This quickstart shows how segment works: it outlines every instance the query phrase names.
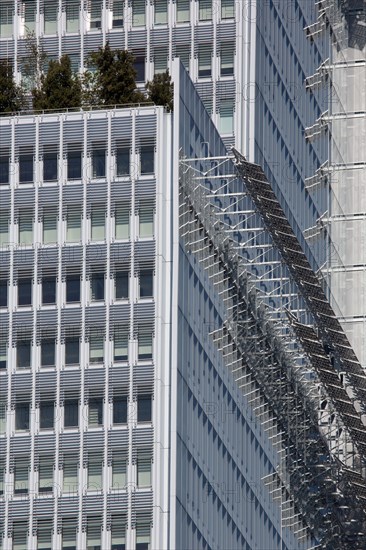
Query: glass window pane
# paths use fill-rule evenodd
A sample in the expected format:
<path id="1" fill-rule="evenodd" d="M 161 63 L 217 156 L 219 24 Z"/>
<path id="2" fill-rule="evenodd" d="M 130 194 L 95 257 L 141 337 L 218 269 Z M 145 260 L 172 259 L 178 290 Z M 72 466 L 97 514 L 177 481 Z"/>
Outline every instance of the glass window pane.
<path id="1" fill-rule="evenodd" d="M 167 70 L 168 60 L 168 53 L 167 49 L 163 48 L 159 48 L 161 49 L 155 49 L 154 54 L 154 73 L 156 74 L 163 73 Z"/>
<path id="2" fill-rule="evenodd" d="M 116 239 L 128 239 L 130 235 L 129 228 L 129 219 L 130 215 L 129 213 L 129 209 L 127 205 L 121 205 L 117 207 L 115 214 L 115 235 Z"/>
<path id="3" fill-rule="evenodd" d="M 32 244 L 33 240 L 33 221 L 32 216 L 28 215 L 30 216 L 21 216 L 19 220 L 19 244 L 28 245 L 28 244 Z"/>
<path id="4" fill-rule="evenodd" d="M 1 342 L 0 340 L 0 369 L 6 369 L 7 367 L 7 342 L 2 340 Z"/>
<path id="5" fill-rule="evenodd" d="M 132 25 L 135 26 L 141 26 L 145 25 L 145 0 L 132 0 Z"/>
<path id="6" fill-rule="evenodd" d="M 141 206 L 139 212 L 139 237 L 153 237 L 154 229 L 154 212 L 153 208 L 145 206 Z"/>
<path id="7" fill-rule="evenodd" d="M 65 342 L 65 361 L 66 365 L 74 365 L 79 363 L 79 339 L 77 338 L 67 338 Z"/>
<path id="8" fill-rule="evenodd" d="M 66 4 L 66 32 L 79 32 L 79 20 L 80 0 L 69 0 Z"/>
<path id="9" fill-rule="evenodd" d="M 80 302 L 80 276 L 76 275 L 71 275 L 66 277 L 66 301 L 67 303 L 74 302 Z"/>
<path id="10" fill-rule="evenodd" d="M 152 400 L 151 395 L 140 395 L 139 397 L 138 395 L 137 408 L 137 418 L 138 422 L 150 422 L 151 420 Z"/>
<path id="11" fill-rule="evenodd" d="M 30 403 L 18 403 L 16 404 L 15 413 L 15 418 L 16 430 L 29 430 Z"/>
<path id="12" fill-rule="evenodd" d="M 136 77 L 136 83 L 145 82 L 145 55 L 136 55 L 135 57 L 134 64 L 134 68 L 137 74 Z"/>
<path id="13" fill-rule="evenodd" d="M 57 215 L 56 211 L 51 211 L 44 214 L 43 219 L 43 244 L 57 243 Z"/>
<path id="14" fill-rule="evenodd" d="M 138 359 L 140 360 L 144 360 L 151 359 L 152 357 L 152 334 L 150 333 L 144 334 L 146 333 L 141 333 L 138 337 Z"/>
<path id="15" fill-rule="evenodd" d="M 0 307 L 7 307 L 8 287 L 8 281 L 6 280 L 0 280 Z"/>
<path id="16" fill-rule="evenodd" d="M 116 299 L 128 299 L 129 295 L 129 276 L 128 272 L 117 272 L 115 275 L 115 295 Z"/>
<path id="17" fill-rule="evenodd" d="M 27 32 L 31 32 L 35 31 L 36 27 L 36 1 L 34 0 L 28 0 L 28 1 L 24 3 L 25 13 L 24 12 L 25 20 L 25 25 Z"/>
<path id="18" fill-rule="evenodd" d="M 102 363 L 104 360 L 104 337 L 97 335 L 91 335 L 89 339 L 89 359 L 90 363 Z"/>
<path id="19" fill-rule="evenodd" d="M 113 515 L 112 517 L 111 534 L 112 550 L 125 550 L 125 539 L 126 521 L 124 517 L 117 515 Z"/>
<path id="20" fill-rule="evenodd" d="M 45 429 L 52 429 L 54 425 L 54 403 L 52 402 L 41 402 L 40 407 L 40 428 Z"/>
<path id="21" fill-rule="evenodd" d="M 186 45 L 182 45 L 176 46 L 175 52 L 175 56 L 180 58 L 181 61 L 186 70 L 189 71 L 190 50 L 190 46 L 191 45 L 187 44 Z"/>
<path id="22" fill-rule="evenodd" d="M 138 487 L 146 487 L 151 486 L 151 454 L 144 450 L 138 451 L 137 466 L 137 481 Z"/>
<path id="23" fill-rule="evenodd" d="M 55 304 L 56 302 L 56 277 L 51 277 L 47 278 L 42 279 L 42 303 L 45 304 Z"/>
<path id="24" fill-rule="evenodd" d="M 113 399 L 113 423 L 116 424 L 127 423 L 127 397 L 125 396 L 114 396 Z"/>
<path id="25" fill-rule="evenodd" d="M 233 18 L 235 14 L 235 3 L 234 5 L 235 0 L 221 0 L 221 17 L 222 19 Z"/>
<path id="26" fill-rule="evenodd" d="M 105 176 L 106 164 L 106 153 L 104 149 L 93 150 L 92 158 L 93 178 L 104 178 Z"/>
<path id="27" fill-rule="evenodd" d="M 44 34 L 56 34 L 57 30 L 58 6 L 57 2 L 54 2 L 54 0 L 47 0 L 44 5 Z"/>
<path id="28" fill-rule="evenodd" d="M 122 28 L 123 26 L 123 0 L 114 0 L 113 3 L 113 28 Z"/>
<path id="29" fill-rule="evenodd" d="M 29 463 L 29 459 L 26 457 L 15 457 L 14 476 L 14 493 L 17 494 L 23 493 L 27 494 L 28 492 Z"/>
<path id="30" fill-rule="evenodd" d="M 28 306 L 32 304 L 32 279 L 19 279 L 18 282 L 18 306 Z"/>
<path id="31" fill-rule="evenodd" d="M 220 105 L 220 124 L 219 126 L 221 134 L 233 134 L 233 118 L 234 104 L 233 100 L 223 100 Z"/>
<path id="32" fill-rule="evenodd" d="M 74 209 L 68 209 L 67 214 L 67 223 L 66 238 L 67 242 L 79 242 L 81 239 L 81 211 L 78 207 Z"/>
<path id="33" fill-rule="evenodd" d="M 91 298 L 93 301 L 104 300 L 104 285 L 105 281 L 104 278 L 104 274 L 93 274 L 91 278 Z"/>
<path id="34" fill-rule="evenodd" d="M 199 0 L 199 20 L 211 20 L 212 18 L 212 0 Z"/>
<path id="35" fill-rule="evenodd" d="M 98 240 L 104 240 L 105 236 L 105 212 L 104 208 L 95 208 L 92 210 L 91 221 L 91 238 L 93 241 Z"/>
<path id="36" fill-rule="evenodd" d="M 90 29 L 99 29 L 101 28 L 102 6 L 102 1 L 100 0 L 91 0 L 90 24 Z"/>
<path id="37" fill-rule="evenodd" d="M 151 270 L 145 270 L 140 272 L 139 283 L 140 281 L 140 297 L 152 297 L 153 295 L 153 271 Z"/>
<path id="38" fill-rule="evenodd" d="M 128 176 L 130 173 L 130 152 L 129 148 L 118 148 L 116 154 L 116 166 L 117 176 Z"/>
<path id="39" fill-rule="evenodd" d="M 33 154 L 24 154 L 19 156 L 19 183 L 26 183 L 33 182 Z"/>
<path id="40" fill-rule="evenodd" d="M 102 457 L 100 453 L 97 454 L 89 455 L 88 460 L 88 477 L 87 482 L 88 490 L 96 491 L 100 491 L 102 487 L 102 472 L 103 468 L 102 461 Z"/>
<path id="41" fill-rule="evenodd" d="M 93 427 L 102 425 L 103 423 L 103 403 L 102 399 L 90 399 L 89 402 L 89 426 Z"/>
<path id="42" fill-rule="evenodd" d="M 127 462 L 125 453 L 116 451 L 114 451 L 112 461 L 112 485 L 114 489 L 123 489 L 126 485 L 126 470 Z"/>
<path id="43" fill-rule="evenodd" d="M 53 492 L 53 470 L 54 472 L 53 464 L 53 460 L 46 456 L 39 458 L 39 492 Z"/>
<path id="44" fill-rule="evenodd" d="M 207 77 L 211 77 L 211 72 L 212 50 L 212 45 L 200 45 L 198 51 L 198 76 L 201 78 Z"/>
<path id="45" fill-rule="evenodd" d="M 0 156 L 0 184 L 5 184 L 9 183 L 9 174 L 10 160 L 9 156 Z"/>
<path id="46" fill-rule="evenodd" d="M 66 399 L 64 402 L 64 427 L 77 427 L 79 423 L 79 404 L 78 400 L 72 399 Z"/>
<path id="47" fill-rule="evenodd" d="M 31 342 L 32 341 L 29 340 L 25 341 L 19 341 L 17 344 L 17 368 L 19 369 L 26 368 L 30 368 L 31 364 Z"/>
<path id="48" fill-rule="evenodd" d="M 149 523 L 138 523 L 136 526 L 136 550 L 149 550 L 150 548 L 150 534 L 151 528 Z"/>
<path id="49" fill-rule="evenodd" d="M 234 74 L 234 43 L 230 42 L 230 43 L 221 44 L 221 76 L 229 76 Z"/>
<path id="50" fill-rule="evenodd" d="M 9 212 L 5 210 L 1 211 L 0 212 L 0 247 L 6 247 L 9 243 Z"/>
<path id="51" fill-rule="evenodd" d="M 68 179 L 81 179 L 81 152 L 80 150 L 78 151 L 69 151 L 68 154 Z"/>
<path id="52" fill-rule="evenodd" d="M 46 340 L 42 340 L 41 343 L 41 366 L 54 366 L 55 364 L 55 340 L 48 339 Z"/>
<path id="53" fill-rule="evenodd" d="M 155 24 L 166 24 L 167 22 L 167 0 L 155 0 Z"/>
<path id="54" fill-rule="evenodd" d="M 143 146 L 141 147 L 140 156 L 141 174 L 153 174 L 154 172 L 154 147 L 152 146 Z"/>
<path id="55" fill-rule="evenodd" d="M 177 21 L 180 22 L 189 22 L 190 18 L 190 0 L 177 0 Z"/>
<path id="56" fill-rule="evenodd" d="M 43 155 L 43 177 L 44 181 L 52 181 L 57 180 L 58 174 L 58 158 L 57 153 L 47 153 Z"/>
<path id="57" fill-rule="evenodd" d="M 14 3 L 14 2 L 9 1 L 3 1 L 0 6 L 0 38 L 12 37 L 13 27 Z"/>
<path id="58" fill-rule="evenodd" d="M 78 488 L 78 463 L 77 459 L 73 456 L 64 456 L 63 471 L 63 491 L 72 493 L 77 492 Z"/>
<path id="59" fill-rule="evenodd" d="M 128 360 L 128 332 L 127 327 L 116 327 L 114 331 L 114 361 L 124 361 Z"/>

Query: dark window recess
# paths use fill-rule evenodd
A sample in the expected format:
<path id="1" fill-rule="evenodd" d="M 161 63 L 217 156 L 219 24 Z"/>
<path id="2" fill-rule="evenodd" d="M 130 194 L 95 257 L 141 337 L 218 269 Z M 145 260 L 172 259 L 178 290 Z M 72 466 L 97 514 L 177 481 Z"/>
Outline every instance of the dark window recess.
<path id="1" fill-rule="evenodd" d="M 154 172 L 154 147 L 152 146 L 142 146 L 141 149 L 140 153 L 141 165 L 141 174 L 153 174 Z"/>
<path id="2" fill-rule="evenodd" d="M 31 364 L 31 343 L 30 339 L 25 341 L 19 341 L 17 344 L 17 368 L 19 369 L 26 368 L 30 368 Z"/>
<path id="3" fill-rule="evenodd" d="M 40 428 L 45 429 L 52 429 L 54 426 L 54 403 L 52 402 L 41 402 L 40 407 Z"/>
<path id="4" fill-rule="evenodd" d="M 79 363 L 79 338 L 66 338 L 65 345 L 65 364 L 68 365 L 74 365 Z"/>
<path id="5" fill-rule="evenodd" d="M 116 156 L 117 176 L 126 176 L 130 174 L 130 152 L 128 148 L 118 148 L 117 151 Z"/>
<path id="6" fill-rule="evenodd" d="M 140 297 L 152 297 L 153 295 L 153 271 L 151 270 L 144 270 L 140 272 Z"/>
<path id="7" fill-rule="evenodd" d="M 115 396 L 113 399 L 113 422 L 114 424 L 118 424 L 127 423 L 127 397 L 125 396 Z"/>
<path id="8" fill-rule="evenodd" d="M 56 302 L 56 277 L 47 277 L 49 278 L 44 278 L 42 281 L 42 303 L 45 304 L 55 304 Z"/>
<path id="9" fill-rule="evenodd" d="M 43 157 L 43 181 L 52 181 L 57 180 L 58 174 L 58 158 L 57 153 L 45 153 Z"/>
<path id="10" fill-rule="evenodd" d="M 152 400 L 151 395 L 140 395 L 142 396 L 138 396 L 137 405 L 137 416 L 138 422 L 149 422 L 151 421 L 152 411 Z"/>
<path id="11" fill-rule="evenodd" d="M 128 299 L 129 293 L 129 276 L 128 272 L 117 272 L 115 276 L 115 283 L 116 299 Z"/>
<path id="12" fill-rule="evenodd" d="M 104 274 L 93 274 L 91 278 L 91 290 L 92 300 L 104 300 Z"/>
<path id="13" fill-rule="evenodd" d="M 137 55 L 135 58 L 134 64 L 134 68 L 137 74 L 136 77 L 136 82 L 145 82 L 145 56 L 141 56 Z"/>
<path id="14" fill-rule="evenodd" d="M 67 276 L 66 281 L 66 302 L 80 302 L 80 276 L 78 275 L 76 276 Z"/>
<path id="15" fill-rule="evenodd" d="M 19 183 L 26 183 L 33 182 L 33 154 L 23 154 L 25 155 L 20 155 L 19 160 Z"/>
<path id="16" fill-rule="evenodd" d="M 0 184 L 8 184 L 9 182 L 9 157 L 5 156 L 1 156 L 0 159 Z"/>
<path id="17" fill-rule="evenodd" d="M 105 177 L 106 169 L 106 153 L 104 149 L 98 149 L 93 151 L 92 158 L 93 174 L 93 178 L 101 178 Z"/>
<path id="18" fill-rule="evenodd" d="M 8 284 L 7 280 L 1 280 L 0 283 L 0 307 L 7 307 L 8 289 Z"/>
<path id="19" fill-rule="evenodd" d="M 79 423 L 79 404 L 77 400 L 66 399 L 64 403 L 64 427 L 77 427 Z"/>
<path id="20" fill-rule="evenodd" d="M 28 306 L 32 304 L 32 280 L 30 279 L 19 279 L 18 282 L 18 305 L 21 306 Z"/>
<path id="21" fill-rule="evenodd" d="M 29 430 L 29 425 L 30 407 L 29 403 L 17 403 L 15 409 L 15 418 L 16 430 Z"/>
<path id="22" fill-rule="evenodd" d="M 69 152 L 68 153 L 68 179 L 81 179 L 81 151 L 71 151 Z"/>
<path id="23" fill-rule="evenodd" d="M 89 425 L 93 426 L 102 425 L 103 423 L 103 400 L 101 399 L 96 398 L 94 399 L 90 399 L 89 402 Z"/>
<path id="24" fill-rule="evenodd" d="M 41 366 L 54 366 L 55 364 L 55 340 L 50 339 L 46 339 L 41 341 Z"/>

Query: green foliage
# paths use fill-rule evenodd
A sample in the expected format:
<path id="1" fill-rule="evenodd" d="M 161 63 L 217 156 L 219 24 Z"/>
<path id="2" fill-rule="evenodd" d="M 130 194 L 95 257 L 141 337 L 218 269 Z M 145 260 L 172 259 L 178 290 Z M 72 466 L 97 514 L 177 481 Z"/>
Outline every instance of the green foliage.
<path id="1" fill-rule="evenodd" d="M 25 47 L 27 55 L 22 65 L 23 84 L 29 91 L 35 88 L 39 89 L 41 85 L 41 79 L 43 71 L 48 59 L 48 57 L 42 45 L 38 45 L 36 36 L 33 30 L 32 32 L 27 31 L 25 41 Z"/>
<path id="2" fill-rule="evenodd" d="M 136 89 L 136 72 L 133 65 L 134 59 L 132 53 L 124 50 L 112 50 L 107 42 L 106 47 L 99 48 L 98 52 L 93 52 L 89 57 L 89 64 L 94 70 L 93 76 L 85 75 L 88 84 L 93 83 L 94 100 L 94 104 L 98 103 L 101 105 L 116 105 L 146 102 L 145 94 Z M 87 93 L 84 97 L 84 102 L 87 103 L 90 96 L 90 88 L 87 88 Z"/>
<path id="3" fill-rule="evenodd" d="M 81 106 L 81 85 L 80 78 L 72 72 L 70 59 L 67 55 L 63 55 L 59 61 L 50 60 L 47 75 L 41 75 L 40 87 L 32 89 L 33 101 L 33 108 L 36 110 L 45 110 L 49 109 L 58 110 L 62 110 L 68 108 L 76 108 Z"/>
<path id="4" fill-rule="evenodd" d="M 25 101 L 23 88 L 15 83 L 13 76 L 13 70 L 12 66 L 8 60 L 0 60 L 0 113 L 6 113 L 19 111 L 24 107 Z"/>
<path id="5" fill-rule="evenodd" d="M 155 74 L 153 80 L 148 82 L 146 86 L 148 93 L 148 97 L 150 101 L 157 105 L 161 105 L 165 107 L 169 113 L 173 111 L 173 100 L 174 90 L 170 75 L 168 70 L 163 73 Z"/>

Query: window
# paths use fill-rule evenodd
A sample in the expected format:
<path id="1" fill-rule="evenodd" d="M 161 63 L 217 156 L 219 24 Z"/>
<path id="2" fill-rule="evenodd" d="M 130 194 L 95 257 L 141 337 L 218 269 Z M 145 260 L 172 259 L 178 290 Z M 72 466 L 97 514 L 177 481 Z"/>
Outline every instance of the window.
<path id="1" fill-rule="evenodd" d="M 9 244 L 9 219 L 8 217 L 9 215 L 8 211 L 0 211 L 0 248 L 5 247 Z"/>
<path id="2" fill-rule="evenodd" d="M 137 418 L 138 422 L 151 422 L 152 414 L 152 399 L 151 395 L 146 394 L 144 395 L 139 395 L 137 402 Z"/>
<path id="3" fill-rule="evenodd" d="M 102 335 L 92 333 L 89 338 L 89 363 L 103 363 L 104 359 L 104 336 Z"/>
<path id="4" fill-rule="evenodd" d="M 116 153 L 116 170 L 117 176 L 129 176 L 130 172 L 130 152 L 129 148 L 125 147 L 118 147 Z"/>
<path id="5" fill-rule="evenodd" d="M 68 174 L 67 176 L 69 180 L 80 179 L 81 179 L 81 150 L 71 150 L 73 151 L 68 151 Z"/>
<path id="6" fill-rule="evenodd" d="M 198 50 L 198 77 L 200 78 L 211 77 L 211 73 L 212 47 L 211 45 L 201 44 Z"/>
<path id="7" fill-rule="evenodd" d="M 53 470 L 54 472 L 53 464 L 53 460 L 48 456 L 39 456 L 39 470 L 38 468 L 39 475 L 39 493 L 49 492 L 53 492 Z"/>
<path id="8" fill-rule="evenodd" d="M 81 208 L 68 208 L 67 213 L 67 218 L 66 241 L 68 242 L 79 242 L 81 239 Z"/>
<path id="9" fill-rule="evenodd" d="M 142 204 L 139 210 L 139 236 L 145 238 L 149 238 L 153 237 L 154 231 L 154 211 L 152 207 L 148 205 Z"/>
<path id="10" fill-rule="evenodd" d="M 73 455 L 64 455 L 63 472 L 63 491 L 71 493 L 78 491 L 78 462 L 77 458 Z"/>
<path id="11" fill-rule="evenodd" d="M 57 213 L 55 209 L 45 211 L 43 218 L 43 243 L 46 244 L 57 243 Z"/>
<path id="12" fill-rule="evenodd" d="M 28 494 L 29 486 L 28 480 L 29 472 L 29 461 L 28 457 L 15 457 L 14 476 L 14 494 Z"/>
<path id="13" fill-rule="evenodd" d="M 88 471 L 87 486 L 88 490 L 96 491 L 100 491 L 102 487 L 102 474 L 103 466 L 102 457 L 101 453 L 93 453 L 88 456 Z"/>
<path id="14" fill-rule="evenodd" d="M 199 0 L 199 20 L 202 21 L 207 20 L 211 20 L 212 18 L 212 0 Z"/>
<path id="15" fill-rule="evenodd" d="M 0 153 L 0 184 L 8 184 L 9 182 L 9 163 L 10 159 L 8 155 L 3 155 L 5 154 Z"/>
<path id="16" fill-rule="evenodd" d="M 114 362 L 123 361 L 128 361 L 128 331 L 127 327 L 115 327 L 114 332 Z"/>
<path id="17" fill-rule="evenodd" d="M 136 526 L 136 550 L 150 550 L 150 524 L 148 523 L 142 523 L 138 522 Z"/>
<path id="18" fill-rule="evenodd" d="M 1 402 L 0 403 L 0 433 L 1 435 L 5 434 L 6 430 L 7 414 L 6 405 L 4 401 L 3 401 Z M 1 459 L 0 462 L 0 478 L 3 473 L 3 464 Z M 2 480 L 1 479 L 0 484 L 0 496 L 2 493 Z"/>
<path id="19" fill-rule="evenodd" d="M 145 55 L 135 53 L 135 59 L 133 65 L 136 72 L 136 82 L 138 83 L 145 82 Z"/>
<path id="20" fill-rule="evenodd" d="M 168 52 L 166 48 L 157 48 L 154 52 L 154 73 L 156 74 L 163 73 L 167 70 Z"/>
<path id="21" fill-rule="evenodd" d="M 148 297 L 152 297 L 153 295 L 153 271 L 151 270 L 144 270 L 140 272 L 139 280 L 140 284 L 140 298 Z"/>
<path id="22" fill-rule="evenodd" d="M 19 279 L 18 282 L 18 306 L 30 306 L 32 303 L 32 279 L 28 278 L 24 279 Z"/>
<path id="23" fill-rule="evenodd" d="M 150 333 L 144 333 L 144 332 L 139 334 L 138 339 L 138 359 L 141 360 L 145 360 L 152 359 L 152 334 Z"/>
<path id="24" fill-rule="evenodd" d="M 52 546 L 53 528 L 53 521 L 50 519 L 43 519 L 37 521 L 37 550 L 51 550 Z"/>
<path id="25" fill-rule="evenodd" d="M 113 28 L 123 28 L 123 0 L 114 0 L 113 3 L 113 20 L 112 24 Z"/>
<path id="26" fill-rule="evenodd" d="M 29 430 L 30 405 L 31 404 L 24 402 L 20 402 L 22 403 L 16 403 L 15 412 L 15 426 L 16 430 Z"/>
<path id="27" fill-rule="evenodd" d="M 122 204 L 117 206 L 115 213 L 115 239 L 128 239 L 130 235 L 129 224 L 129 216 L 130 218 L 129 208 L 128 204 Z"/>
<path id="28" fill-rule="evenodd" d="M 43 181 L 52 181 L 57 180 L 58 174 L 58 160 L 57 153 L 52 153 L 51 152 L 43 154 Z"/>
<path id="29" fill-rule="evenodd" d="M 79 363 L 79 338 L 76 338 L 70 337 L 65 339 L 65 364 L 68 365 L 75 365 Z"/>
<path id="30" fill-rule="evenodd" d="M 176 0 L 177 8 L 177 22 L 189 22 L 190 18 L 190 0 Z"/>
<path id="31" fill-rule="evenodd" d="M 88 419 L 89 427 L 94 427 L 103 425 L 103 400 L 100 398 L 89 399 L 89 412 Z"/>
<path id="32" fill-rule="evenodd" d="M 102 0 L 91 0 L 91 4 L 90 23 L 90 28 L 93 29 L 99 29 L 101 28 L 102 6 Z"/>
<path id="33" fill-rule="evenodd" d="M 91 218 L 91 240 L 96 241 L 105 240 L 105 211 L 104 207 L 94 207 L 92 211 Z"/>
<path id="34" fill-rule="evenodd" d="M 14 1 L 6 1 L 1 3 L 0 8 L 0 34 L 1 38 L 12 37 L 13 27 Z"/>
<path id="35" fill-rule="evenodd" d="M 157 25 L 162 24 L 166 24 L 167 22 L 167 0 L 155 0 L 155 24 Z"/>
<path id="36" fill-rule="evenodd" d="M 0 280 L 0 307 L 7 307 L 8 289 L 8 281 L 6 280 Z"/>
<path id="37" fill-rule="evenodd" d="M 40 428 L 43 429 L 53 429 L 54 425 L 54 402 L 50 401 L 40 402 Z"/>
<path id="38" fill-rule="evenodd" d="M 66 32 L 79 32 L 79 20 L 80 0 L 69 0 L 66 4 Z"/>
<path id="39" fill-rule="evenodd" d="M 132 25 L 135 26 L 144 26 L 145 24 L 145 0 L 132 0 Z"/>
<path id="40" fill-rule="evenodd" d="M 3 340 L 1 340 L 0 343 L 0 369 L 6 369 L 7 367 L 7 342 Z"/>
<path id="41" fill-rule="evenodd" d="M 126 522 L 125 518 L 121 515 L 122 516 L 116 515 L 112 515 L 111 534 L 111 550 L 125 550 L 126 547 L 125 542 L 125 538 Z"/>
<path id="42" fill-rule="evenodd" d="M 140 160 L 141 174 L 153 174 L 154 172 L 154 146 L 143 146 L 141 147 L 140 156 Z"/>
<path id="43" fill-rule="evenodd" d="M 235 5 L 234 0 L 221 0 L 221 18 L 223 19 L 234 18 L 235 12 Z"/>
<path id="44" fill-rule="evenodd" d="M 33 219 L 30 213 L 20 215 L 19 222 L 19 244 L 23 245 L 27 245 L 32 244 L 33 240 Z"/>
<path id="45" fill-rule="evenodd" d="M 31 366 L 31 340 L 24 340 L 22 341 L 18 341 L 17 344 L 17 369 L 30 368 Z"/>
<path id="46" fill-rule="evenodd" d="M 188 44 L 184 45 L 177 45 L 175 51 L 175 56 L 180 58 L 181 61 L 186 70 L 189 71 L 190 53 L 190 46 L 191 45 Z"/>
<path id="47" fill-rule="evenodd" d="M 127 415 L 128 405 L 127 396 L 119 396 L 117 395 L 113 397 L 113 424 L 127 424 Z"/>
<path id="48" fill-rule="evenodd" d="M 126 270 L 126 272 L 116 272 L 115 277 L 115 298 L 118 299 L 128 299 L 129 295 L 129 274 Z"/>
<path id="49" fill-rule="evenodd" d="M 41 341 L 41 365 L 42 367 L 46 367 L 55 366 L 55 340 L 53 339 L 45 339 Z"/>
<path id="50" fill-rule="evenodd" d="M 64 428 L 73 427 L 78 427 L 79 423 L 79 403 L 77 399 L 65 399 L 64 404 Z"/>
<path id="51" fill-rule="evenodd" d="M 126 485 L 126 471 L 127 463 L 126 454 L 122 451 L 113 451 L 112 464 L 112 487 L 115 489 L 123 489 Z"/>
<path id="52" fill-rule="evenodd" d="M 103 178 L 105 177 L 106 169 L 106 153 L 105 149 L 94 149 L 92 155 L 92 166 L 93 178 Z"/>
<path id="53" fill-rule="evenodd" d="M 42 279 L 42 303 L 45 304 L 55 304 L 56 302 L 56 277 L 46 277 Z"/>
<path id="54" fill-rule="evenodd" d="M 98 515 L 98 517 L 87 517 L 87 550 L 101 550 L 101 519 Z"/>
<path id="55" fill-rule="evenodd" d="M 25 27 L 28 32 L 31 32 L 36 30 L 36 1 L 34 0 L 28 0 L 28 1 L 24 3 L 25 12 L 24 15 L 25 23 Z"/>
<path id="56" fill-rule="evenodd" d="M 91 298 L 93 301 L 97 301 L 104 300 L 104 286 L 105 282 L 104 273 L 94 273 L 91 277 L 90 283 L 91 287 Z"/>
<path id="57" fill-rule="evenodd" d="M 234 100 L 222 100 L 220 106 L 220 120 L 219 129 L 221 134 L 233 134 L 233 124 Z"/>
<path id="58" fill-rule="evenodd" d="M 234 74 L 234 43 L 230 42 L 221 44 L 221 76 L 228 76 Z"/>
<path id="59" fill-rule="evenodd" d="M 19 183 L 28 183 L 33 182 L 33 154 L 21 154 L 19 157 Z"/>
<path id="60" fill-rule="evenodd" d="M 44 5 L 44 34 L 56 34 L 57 30 L 58 9 L 58 5 L 52 0 L 47 0 Z"/>
<path id="61" fill-rule="evenodd" d="M 137 483 L 138 487 L 146 487 L 151 486 L 151 453 L 147 450 L 143 449 L 139 449 L 137 459 Z"/>
<path id="62" fill-rule="evenodd" d="M 62 550 L 75 550 L 77 546 L 77 519 L 71 518 L 63 519 L 62 520 Z"/>
<path id="63" fill-rule="evenodd" d="M 66 278 L 66 302 L 69 303 L 76 302 L 80 302 L 80 275 L 68 275 Z"/>

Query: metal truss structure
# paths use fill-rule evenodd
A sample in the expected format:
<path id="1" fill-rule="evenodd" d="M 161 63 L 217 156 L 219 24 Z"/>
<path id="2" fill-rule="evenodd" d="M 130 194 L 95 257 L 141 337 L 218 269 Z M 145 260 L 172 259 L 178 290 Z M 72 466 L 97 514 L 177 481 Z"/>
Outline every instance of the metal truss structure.
<path id="1" fill-rule="evenodd" d="M 223 309 L 222 322 L 210 334 L 262 428 L 267 434 L 278 454 L 277 470 L 263 480 L 273 497 L 281 502 L 283 524 L 295 532 L 300 542 L 311 541 L 318 548 L 364 548 L 366 544 L 366 432 L 365 424 L 366 378 L 333 311 L 328 302 L 320 282 L 312 270 L 261 168 L 248 162 L 234 149 L 234 156 L 181 160 L 180 175 L 180 236 L 187 254 L 193 254 L 206 272 L 216 293 L 220 296 Z"/>

